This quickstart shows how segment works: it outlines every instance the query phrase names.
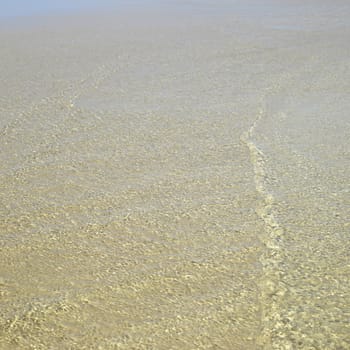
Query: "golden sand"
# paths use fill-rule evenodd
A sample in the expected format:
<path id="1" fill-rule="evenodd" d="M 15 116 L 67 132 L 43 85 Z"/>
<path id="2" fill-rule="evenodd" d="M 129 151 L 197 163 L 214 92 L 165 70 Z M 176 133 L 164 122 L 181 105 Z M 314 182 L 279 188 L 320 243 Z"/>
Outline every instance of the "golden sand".
<path id="1" fill-rule="evenodd" d="M 147 9 L 134 7 L 117 13 L 44 18 L 19 26 L 1 27 L 0 104 L 0 349 L 267 349 L 350 349 L 349 180 L 350 40 L 349 5 L 345 2 L 264 2 L 181 3 Z"/>

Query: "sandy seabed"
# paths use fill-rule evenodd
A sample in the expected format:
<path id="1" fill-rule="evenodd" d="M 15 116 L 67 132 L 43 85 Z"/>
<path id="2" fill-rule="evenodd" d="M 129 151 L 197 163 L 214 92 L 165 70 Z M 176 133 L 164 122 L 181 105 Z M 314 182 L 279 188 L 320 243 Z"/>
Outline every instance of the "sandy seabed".
<path id="1" fill-rule="evenodd" d="M 114 12 L 34 18 L 0 26 L 0 108 L 0 349 L 248 349 L 350 349 L 349 177 L 350 101 L 350 5 L 345 1 L 240 1 L 171 2 L 158 6 L 127 6 Z"/>

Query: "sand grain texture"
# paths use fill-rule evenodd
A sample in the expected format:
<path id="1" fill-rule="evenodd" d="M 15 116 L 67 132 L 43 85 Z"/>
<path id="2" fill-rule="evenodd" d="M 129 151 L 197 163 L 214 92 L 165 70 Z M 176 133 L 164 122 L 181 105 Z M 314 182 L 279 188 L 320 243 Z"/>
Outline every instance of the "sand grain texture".
<path id="1" fill-rule="evenodd" d="M 64 16 L 39 19 L 36 24 L 1 26 L 0 101 L 0 349 L 349 349 L 350 284 L 349 245 L 349 81 L 349 5 L 345 2 L 265 2 L 171 3 L 157 7 L 133 7 L 118 12 Z"/>

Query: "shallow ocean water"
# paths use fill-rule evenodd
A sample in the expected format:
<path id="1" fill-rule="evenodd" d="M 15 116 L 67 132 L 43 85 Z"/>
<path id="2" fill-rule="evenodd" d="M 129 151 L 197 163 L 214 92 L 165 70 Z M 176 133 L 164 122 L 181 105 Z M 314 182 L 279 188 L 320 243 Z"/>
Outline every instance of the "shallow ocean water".
<path id="1" fill-rule="evenodd" d="M 0 34 L 2 64 L 0 68 L 0 236 L 0 349 L 346 349 L 350 348 L 349 190 L 349 34 L 350 7 L 345 1 L 275 2 L 206 2 L 170 2 L 163 6 L 125 6 L 117 11 L 42 17 L 23 25 L 2 26 Z"/>

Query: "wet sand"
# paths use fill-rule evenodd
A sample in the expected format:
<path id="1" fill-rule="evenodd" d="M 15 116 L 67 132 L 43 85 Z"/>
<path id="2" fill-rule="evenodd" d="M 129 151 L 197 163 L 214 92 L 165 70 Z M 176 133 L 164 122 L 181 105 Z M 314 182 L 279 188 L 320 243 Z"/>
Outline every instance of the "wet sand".
<path id="1" fill-rule="evenodd" d="M 350 349 L 349 175 L 350 44 L 349 5 L 344 1 L 277 2 L 277 1 L 168 2 L 160 6 L 129 6 L 116 11 L 30 18 L 26 23 L 1 25 L 0 106 L 0 349 Z"/>

